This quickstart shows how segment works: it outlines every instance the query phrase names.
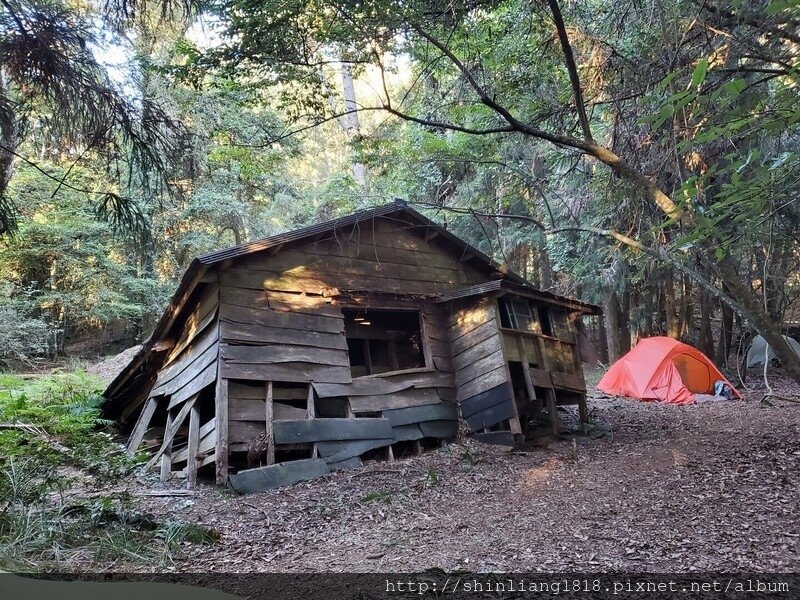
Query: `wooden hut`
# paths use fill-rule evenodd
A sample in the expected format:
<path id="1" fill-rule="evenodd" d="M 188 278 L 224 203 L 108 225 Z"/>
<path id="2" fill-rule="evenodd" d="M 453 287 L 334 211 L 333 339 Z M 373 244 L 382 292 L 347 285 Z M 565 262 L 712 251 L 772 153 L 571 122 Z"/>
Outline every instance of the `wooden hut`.
<path id="1" fill-rule="evenodd" d="M 511 444 L 526 432 L 526 423 L 545 409 L 557 430 L 557 404 L 577 404 L 582 419 L 586 419 L 585 385 L 577 349 L 574 317 L 599 312 L 596 306 L 541 291 L 400 201 L 332 221 L 198 257 L 189 265 L 172 300 L 142 350 L 106 390 L 105 415 L 119 421 L 131 451 L 144 449 L 152 453 L 151 466 L 160 465 L 162 477 L 181 475 L 193 486 L 199 469 L 215 466 L 217 483 L 224 484 L 232 474 L 235 488 L 267 487 L 361 464 L 362 458 L 407 454 L 456 435 L 460 416 L 474 434 L 486 441 Z"/>

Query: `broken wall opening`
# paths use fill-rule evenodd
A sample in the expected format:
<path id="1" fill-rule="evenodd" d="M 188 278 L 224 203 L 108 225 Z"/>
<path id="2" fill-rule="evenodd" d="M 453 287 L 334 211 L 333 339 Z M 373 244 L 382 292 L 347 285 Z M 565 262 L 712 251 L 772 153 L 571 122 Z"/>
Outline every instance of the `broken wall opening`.
<path id="1" fill-rule="evenodd" d="M 425 367 L 425 356 L 421 331 L 420 311 L 414 310 L 368 309 L 343 309 L 346 336 L 352 376 L 358 377 Z"/>

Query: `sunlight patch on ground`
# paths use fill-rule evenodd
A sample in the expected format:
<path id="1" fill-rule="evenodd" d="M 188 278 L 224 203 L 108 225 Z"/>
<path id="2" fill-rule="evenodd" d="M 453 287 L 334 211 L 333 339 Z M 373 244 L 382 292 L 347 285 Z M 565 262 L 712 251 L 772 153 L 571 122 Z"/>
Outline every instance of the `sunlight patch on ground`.
<path id="1" fill-rule="evenodd" d="M 561 463 L 558 459 L 550 458 L 542 464 L 526 471 L 521 475 L 519 488 L 534 488 L 539 487 L 548 479 Z"/>

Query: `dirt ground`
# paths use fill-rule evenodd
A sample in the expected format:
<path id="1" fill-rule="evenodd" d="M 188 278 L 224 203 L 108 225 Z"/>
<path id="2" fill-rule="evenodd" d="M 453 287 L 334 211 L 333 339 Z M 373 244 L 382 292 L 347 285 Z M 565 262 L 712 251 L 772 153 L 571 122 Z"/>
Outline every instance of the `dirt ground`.
<path id="1" fill-rule="evenodd" d="M 433 568 L 476 571 L 745 571 L 796 572 L 800 567 L 800 404 L 778 401 L 766 406 L 759 401 L 763 393 L 754 390 L 745 401 L 719 402 L 688 406 L 671 406 L 597 397 L 590 404 L 599 437 L 560 440 L 548 446 L 513 452 L 465 440 L 415 458 L 369 464 L 363 469 L 336 473 L 316 481 L 244 497 L 206 484 L 187 497 L 150 497 L 146 501 L 150 510 L 200 522 L 220 532 L 219 544 L 186 547 L 178 554 L 177 571 L 281 572 L 328 571 L 416 571 Z"/>

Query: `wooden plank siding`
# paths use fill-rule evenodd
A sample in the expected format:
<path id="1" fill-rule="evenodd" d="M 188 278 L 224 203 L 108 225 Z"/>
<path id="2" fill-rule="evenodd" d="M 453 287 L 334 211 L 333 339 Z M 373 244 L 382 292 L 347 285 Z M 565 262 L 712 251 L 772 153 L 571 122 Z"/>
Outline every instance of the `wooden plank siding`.
<path id="1" fill-rule="evenodd" d="M 157 375 L 154 385 L 148 396 L 167 396 L 171 408 L 195 394 L 215 380 L 208 374 L 214 372 L 218 349 L 218 328 L 215 322 L 217 314 L 219 294 L 219 286 L 211 285 L 201 297 L 181 325 L 180 334 L 175 345 L 167 357 Z"/>
<path id="2" fill-rule="evenodd" d="M 504 352 L 495 299 L 491 296 L 477 299 L 453 303 L 449 327 L 450 343 L 455 374 L 457 397 L 461 407 L 463 417 L 472 430 L 478 432 L 507 421 L 513 433 L 522 433 L 517 417 L 509 371 Z"/>
<path id="3" fill-rule="evenodd" d="M 495 282 L 501 271 L 476 250 L 458 243 L 446 232 L 391 212 L 277 241 L 266 240 L 209 255 L 186 291 L 148 347 L 149 374 L 140 388 L 146 392 L 136 400 L 144 409 L 128 443 L 135 448 L 145 435 L 165 478 L 182 468 L 190 486 L 195 483 L 200 468 L 216 461 L 216 483 L 226 484 L 230 465 L 241 466 L 239 452 L 248 451 L 248 463 L 253 462 L 254 438 L 266 439 L 266 467 L 240 472 L 241 491 L 274 486 L 361 464 L 360 456 L 384 448 L 388 461 L 398 452 L 420 451 L 422 438 L 447 438 L 457 434 L 459 412 L 474 431 L 511 430 L 487 433 L 485 439 L 508 445 L 521 430 L 507 360 L 526 357 L 526 346 L 504 344 L 495 290 L 467 296 L 463 291 Z M 574 355 L 568 341 L 536 339 L 535 353 L 546 357 L 525 370 L 528 393 L 534 386 L 562 388 L 566 398 L 574 398 L 584 382 L 570 367 Z M 366 368 L 350 364 L 347 333 L 358 340 L 369 336 L 355 335 L 356 311 L 411 310 L 419 312 L 420 348 L 413 319 L 397 320 L 413 342 L 414 362 L 399 361 L 397 334 L 375 318 L 373 338 L 363 344 Z M 370 361 L 388 344 L 391 360 L 372 370 Z M 400 371 L 402 363 L 416 367 Z M 300 460 L 274 464 L 290 457 Z"/>
<path id="4" fill-rule="evenodd" d="M 340 231 L 323 239 L 297 247 L 285 249 L 274 256 L 253 255 L 241 258 L 222 280 L 222 284 L 249 289 L 294 292 L 322 293 L 329 289 L 362 290 L 387 293 L 431 295 L 485 280 L 485 275 L 440 249 L 436 241 L 428 241 L 408 231 L 405 224 L 378 219 L 369 223 L 369 227 L 358 227 L 346 232 Z"/>
<path id="5" fill-rule="evenodd" d="M 167 479 L 172 475 L 172 467 L 176 462 L 187 460 L 189 449 L 185 448 L 179 452 L 172 452 L 173 440 L 185 421 L 189 421 L 188 432 L 192 453 L 196 457 L 200 451 L 201 445 L 204 452 L 208 450 L 208 436 L 211 432 L 201 429 L 199 421 L 199 398 L 202 391 L 216 382 L 219 333 L 217 323 L 219 287 L 212 283 L 203 290 L 188 313 L 175 321 L 176 338 L 155 378 L 153 385 L 147 394 L 149 398 L 158 398 L 167 410 L 167 422 L 160 437 L 159 449 L 149 461 L 152 466 L 160 456 L 162 478 Z M 194 486 L 199 461 L 188 461 L 186 471 L 188 485 Z M 144 409 L 149 415 L 142 415 L 138 424 L 146 428 L 155 404 L 148 402 Z M 138 446 L 138 440 L 144 433 L 143 427 L 137 427 L 130 441 Z M 151 423 L 156 428 L 160 428 L 164 423 Z M 207 436 L 204 441 L 201 437 L 201 431 Z"/>
<path id="6" fill-rule="evenodd" d="M 497 325 L 495 302 L 490 298 L 484 298 L 477 301 L 464 303 L 454 306 L 449 325 L 450 346 L 453 354 L 452 361 L 454 366 L 457 395 L 459 402 L 493 388 L 508 380 L 507 376 L 501 335 Z"/>
<path id="7" fill-rule="evenodd" d="M 433 295 L 454 285 L 461 286 L 479 277 L 477 272 L 405 231 L 398 234 L 402 243 L 381 241 L 376 246 L 371 230 L 349 238 L 323 241 L 283 250 L 274 256 L 256 255 L 237 260 L 220 274 L 220 355 L 222 376 L 229 378 L 229 443 L 239 449 L 265 430 L 263 381 L 311 383 L 320 400 L 345 401 L 350 423 L 356 423 L 363 440 L 375 435 L 362 432 L 375 427 L 381 420 L 352 419 L 359 415 L 414 407 L 433 406 L 455 401 L 455 381 L 444 308 L 431 301 L 386 299 L 380 295 L 384 292 Z M 381 308 L 406 308 L 420 310 L 426 368 L 352 379 L 350 369 L 342 307 L 351 305 Z M 300 422 L 312 420 L 299 407 L 280 403 L 281 387 L 274 387 L 273 424 L 278 449 L 289 443 L 282 435 L 289 420 L 297 427 L 318 427 Z M 330 297 L 341 289 L 363 290 L 368 296 L 342 303 Z M 396 234 L 392 227 L 376 224 L 384 236 Z M 312 433 L 302 438 L 303 443 L 323 442 Z M 383 436 L 386 445 L 398 440 L 390 436 Z M 423 435 L 417 426 L 415 440 Z M 363 256 L 366 247 L 373 254 Z M 373 440 L 367 446 L 378 447 Z M 352 458 L 340 455 L 341 460 Z"/>
<path id="8" fill-rule="evenodd" d="M 236 288 L 224 281 L 230 281 L 232 269 L 221 274 L 220 330 L 221 334 L 220 352 L 223 376 L 232 379 L 263 381 L 346 383 L 352 381 L 344 331 L 344 318 L 340 309 L 329 304 L 326 298 Z"/>
<path id="9" fill-rule="evenodd" d="M 430 297 L 445 290 L 481 281 L 486 276 L 442 251 L 437 245 L 405 230 L 406 225 L 377 219 L 367 228 L 356 228 L 343 235 L 287 247 L 275 254 L 261 253 L 237 259 L 220 272 L 219 341 L 220 376 L 228 379 L 228 437 L 231 445 L 242 445 L 264 431 L 264 382 L 312 383 L 318 398 L 343 400 L 350 416 L 414 407 L 433 406 L 455 400 L 455 380 L 444 308 L 431 301 L 381 301 L 384 293 Z M 370 295 L 365 299 L 369 306 L 393 308 L 395 303 L 420 311 L 426 367 L 418 370 L 352 379 L 341 303 L 331 298 L 341 290 L 360 290 Z M 283 404 L 278 396 L 282 388 L 274 387 L 273 419 L 276 432 L 282 431 L 280 421 L 303 419 L 297 403 Z"/>

